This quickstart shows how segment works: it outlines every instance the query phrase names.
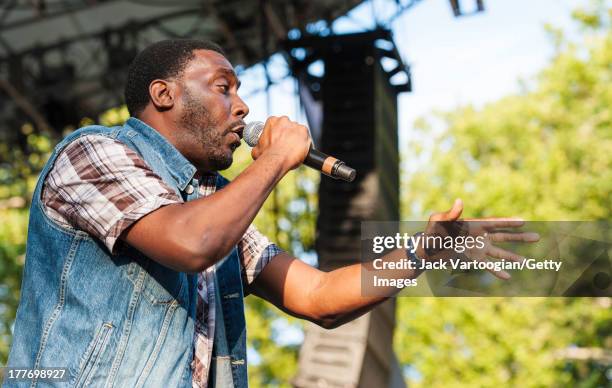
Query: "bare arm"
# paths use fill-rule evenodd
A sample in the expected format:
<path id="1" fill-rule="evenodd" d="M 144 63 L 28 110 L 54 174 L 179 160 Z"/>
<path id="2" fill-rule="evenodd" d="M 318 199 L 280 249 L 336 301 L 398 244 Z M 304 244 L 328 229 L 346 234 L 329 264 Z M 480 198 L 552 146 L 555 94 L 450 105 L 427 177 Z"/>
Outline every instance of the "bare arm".
<path id="1" fill-rule="evenodd" d="M 282 310 L 296 317 L 307 319 L 325 328 L 333 328 L 350 321 L 369 311 L 374 307 L 401 290 L 392 287 L 380 291 L 387 296 L 363 296 L 361 292 L 361 272 L 364 268 L 362 263 L 351 265 L 328 272 L 323 272 L 304 263 L 286 253 L 282 253 L 274 257 L 266 266 L 251 286 L 252 293 L 272 303 Z M 402 271 L 396 271 L 388 276 L 400 276 L 404 278 L 416 278 L 421 272 L 407 269 Z M 396 252 L 387 255 L 388 259 L 397 254 L 404 255 L 404 251 Z"/>
<path id="2" fill-rule="evenodd" d="M 373 271 L 372 263 L 354 264 L 327 273 L 311 267 L 283 252 L 275 257 L 267 264 L 251 286 L 252 293 L 269 301 L 284 311 L 298 317 L 307 319 L 326 328 L 333 328 L 352 320 L 369 311 L 374 307 L 400 291 L 397 287 L 376 287 L 376 292 L 362 292 L 362 270 Z M 457 221 L 463 209 L 462 201 L 457 201 L 448 212 L 432 214 L 426 230 L 432 234 L 441 223 Z M 532 233 L 499 234 L 490 233 L 491 241 L 507 241 L 536 242 L 539 237 Z M 382 278 L 415 279 L 423 271 L 408 269 L 400 270 L 375 270 Z M 518 227 L 523 223 L 512 219 L 488 219 L 486 220 L 472 220 L 478 225 L 497 227 Z M 518 260 L 513 253 L 504 251 L 490 244 L 483 253 L 488 256 Z M 406 251 L 402 249 L 392 250 L 381 258 L 383 262 L 394 261 L 407 257 Z M 434 260 L 438 257 L 431 256 L 420 247 L 417 250 L 418 256 L 424 260 Z M 509 275 L 503 272 L 492 272 L 501 279 L 508 279 Z M 505 240 L 497 239 L 502 236 Z"/>

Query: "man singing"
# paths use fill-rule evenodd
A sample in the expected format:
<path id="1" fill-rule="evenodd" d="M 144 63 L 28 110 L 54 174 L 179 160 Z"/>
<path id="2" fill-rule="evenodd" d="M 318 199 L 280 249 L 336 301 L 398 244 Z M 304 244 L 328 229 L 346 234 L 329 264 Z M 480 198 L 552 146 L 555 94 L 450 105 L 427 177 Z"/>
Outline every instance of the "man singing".
<path id="1" fill-rule="evenodd" d="M 246 337 L 243 296 L 251 292 L 290 314 L 331 329 L 359 316 L 387 298 L 361 296 L 360 264 L 325 273 L 307 265 L 277 247 L 251 225 L 267 196 L 287 172 L 299 166 L 307 155 L 311 142 L 307 128 L 284 117 L 269 117 L 259 142 L 252 152 L 254 162 L 230 183 L 217 173 L 231 165 L 233 152 L 240 144 L 248 108 L 238 95 L 239 80 L 220 47 L 212 43 L 198 40 L 174 40 L 155 43 L 140 53 L 131 65 L 125 89 L 126 104 L 132 117 L 121 127 L 88 126 L 75 131 L 57 146 L 42 172 L 32 200 L 25 268 L 9 366 L 33 368 L 66 367 L 66 387 L 247 387 Z M 432 219 L 453 221 L 459 218 L 463 205 L 458 201 L 449 212 L 436 214 Z M 415 279 L 418 271 L 406 270 L 401 276 Z M 428 253 L 421 250 L 414 256 L 427 261 Z"/>

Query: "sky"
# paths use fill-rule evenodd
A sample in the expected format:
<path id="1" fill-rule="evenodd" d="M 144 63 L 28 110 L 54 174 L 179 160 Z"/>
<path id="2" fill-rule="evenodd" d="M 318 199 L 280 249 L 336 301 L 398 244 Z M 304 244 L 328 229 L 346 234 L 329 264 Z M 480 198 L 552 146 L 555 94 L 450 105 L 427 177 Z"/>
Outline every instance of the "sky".
<path id="1" fill-rule="evenodd" d="M 449 110 L 459 105 L 470 104 L 478 106 L 519 91 L 519 80 L 531 80 L 546 64 L 553 53 L 552 41 L 545 31 L 544 26 L 546 22 L 571 32 L 573 28 L 570 16 L 572 10 L 578 6 L 586 4 L 588 0 L 484 0 L 485 11 L 477 14 L 456 18 L 452 14 L 448 0 L 423 0 L 394 20 L 391 26 L 396 45 L 405 63 L 410 65 L 412 73 L 413 92 L 399 94 L 398 101 L 400 144 L 405 144 L 408 139 L 414 120 L 435 110 Z M 270 94 L 252 92 L 265 86 L 262 66 L 255 66 L 245 71 L 241 76 L 243 83 L 252 85 L 245 98 L 251 109 L 250 119 L 264 121 L 268 115 L 287 115 L 294 120 L 306 123 L 295 96 L 295 82 L 289 77 L 270 88 Z M 373 11 L 380 20 L 394 11 L 393 0 L 375 0 L 366 2 L 335 22 L 333 27 L 335 34 L 360 31 L 374 26 Z M 281 56 L 274 56 L 268 66 L 273 79 L 282 79 L 288 71 Z M 462 4 L 468 9 L 475 1 L 463 0 Z"/>

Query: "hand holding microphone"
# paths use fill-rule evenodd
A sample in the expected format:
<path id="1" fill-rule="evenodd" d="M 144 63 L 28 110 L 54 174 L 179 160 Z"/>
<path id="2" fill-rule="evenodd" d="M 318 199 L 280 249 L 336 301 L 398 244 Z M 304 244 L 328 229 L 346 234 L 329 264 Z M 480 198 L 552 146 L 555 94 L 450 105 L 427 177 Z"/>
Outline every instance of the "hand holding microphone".
<path id="1" fill-rule="evenodd" d="M 264 123 L 257 121 L 247 124 L 243 131 L 243 137 L 246 143 L 253 148 L 252 153 L 253 160 L 258 158 L 262 153 L 275 146 L 278 153 L 287 157 L 290 169 L 294 169 L 302 163 L 323 173 L 335 179 L 340 179 L 351 182 L 355 179 L 356 171 L 334 157 L 325 154 L 313 148 L 311 143 L 308 129 L 304 126 L 289 120 L 286 116 L 280 117 L 271 117 Z"/>

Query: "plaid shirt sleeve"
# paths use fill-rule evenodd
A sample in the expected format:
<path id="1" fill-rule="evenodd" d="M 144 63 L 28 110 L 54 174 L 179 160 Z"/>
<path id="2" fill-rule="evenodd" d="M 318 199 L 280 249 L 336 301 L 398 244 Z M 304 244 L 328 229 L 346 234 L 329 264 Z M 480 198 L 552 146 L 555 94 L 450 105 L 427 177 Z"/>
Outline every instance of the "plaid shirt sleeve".
<path id="1" fill-rule="evenodd" d="M 165 205 L 182 202 L 175 192 L 156 175 L 138 154 L 125 145 L 113 139 L 99 135 L 86 135 L 72 142 L 61 152 L 46 179 L 42 197 L 46 213 L 58 223 L 85 231 L 102 242 L 112 252 L 121 233 L 136 221 L 147 214 Z"/>
<path id="2" fill-rule="evenodd" d="M 251 224 L 238 244 L 238 250 L 241 258 L 243 283 L 247 288 L 256 278 L 267 264 L 271 261 L 273 257 L 277 255 L 283 251 L 274 244 L 269 241 L 267 237 L 262 234 Z"/>

